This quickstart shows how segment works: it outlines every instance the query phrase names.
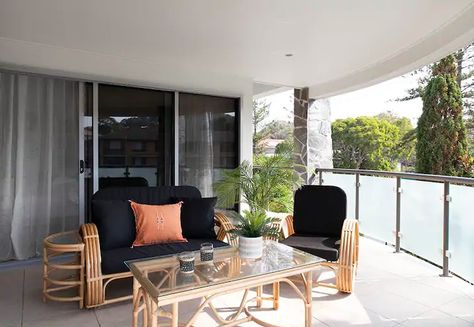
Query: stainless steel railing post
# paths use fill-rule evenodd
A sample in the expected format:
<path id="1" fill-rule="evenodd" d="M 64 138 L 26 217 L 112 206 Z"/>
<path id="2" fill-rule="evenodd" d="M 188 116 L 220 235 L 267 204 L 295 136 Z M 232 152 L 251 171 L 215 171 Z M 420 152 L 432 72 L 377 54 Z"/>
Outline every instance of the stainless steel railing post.
<path id="1" fill-rule="evenodd" d="M 355 186 L 356 186 L 355 199 L 355 219 L 359 220 L 359 210 L 360 210 L 359 206 L 360 190 L 360 174 L 358 173 L 355 174 L 356 179 Z"/>
<path id="2" fill-rule="evenodd" d="M 445 277 L 449 277 L 449 259 L 450 255 L 449 250 L 449 206 L 451 198 L 449 193 L 450 191 L 450 183 L 446 181 L 444 184 L 444 194 L 443 201 L 444 205 L 443 210 L 443 242 L 442 246 L 443 264 L 443 272 L 441 276 Z"/>
<path id="3" fill-rule="evenodd" d="M 401 231 L 401 180 L 400 176 L 396 176 L 396 214 L 395 235 L 395 252 L 398 253 L 400 252 Z"/>

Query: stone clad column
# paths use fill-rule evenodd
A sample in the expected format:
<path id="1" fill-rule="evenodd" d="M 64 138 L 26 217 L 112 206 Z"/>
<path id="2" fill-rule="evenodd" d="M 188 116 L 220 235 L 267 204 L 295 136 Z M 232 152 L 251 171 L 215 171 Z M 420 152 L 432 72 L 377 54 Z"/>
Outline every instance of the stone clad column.
<path id="1" fill-rule="evenodd" d="M 294 156 L 295 170 L 305 184 L 308 178 L 306 168 L 307 166 L 307 155 L 308 135 L 307 131 L 308 123 L 307 123 L 309 103 L 309 88 L 303 88 L 301 89 L 294 89 L 294 124 L 293 129 L 294 148 L 293 152 Z"/>
<path id="2" fill-rule="evenodd" d="M 294 169 L 305 183 L 312 183 L 314 179 L 314 172 L 315 168 L 333 168 L 333 162 L 330 111 L 330 104 L 328 99 L 309 99 L 308 88 L 294 89 L 294 163 L 298 166 Z"/>
<path id="3" fill-rule="evenodd" d="M 308 134 L 307 157 L 308 179 L 308 183 L 312 183 L 314 179 L 314 174 L 315 168 L 333 168 L 333 156 L 331 130 L 331 117 L 330 104 L 328 99 L 318 99 L 316 100 L 310 100 L 307 123 Z"/>

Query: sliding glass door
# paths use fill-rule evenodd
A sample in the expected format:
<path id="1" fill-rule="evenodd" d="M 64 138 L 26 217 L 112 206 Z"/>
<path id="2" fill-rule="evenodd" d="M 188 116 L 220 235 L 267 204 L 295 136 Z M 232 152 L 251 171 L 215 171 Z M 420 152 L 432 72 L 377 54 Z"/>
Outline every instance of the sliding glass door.
<path id="1" fill-rule="evenodd" d="M 203 196 L 214 196 L 213 183 L 221 177 L 223 171 L 237 167 L 239 162 L 238 139 L 239 99 L 184 93 L 180 93 L 179 98 L 179 184 L 184 185 L 193 185 L 200 189 Z"/>
<path id="2" fill-rule="evenodd" d="M 204 197 L 213 195 L 212 186 L 224 170 L 238 166 L 239 99 L 173 92 L 77 81 L 53 77 L 0 71 L 0 175 L 0 261 L 31 258 L 41 254 L 43 238 L 51 233 L 78 229 L 80 223 L 91 220 L 90 204 L 93 193 L 105 187 L 123 186 L 192 185 L 200 189 Z M 178 98 L 179 106 L 174 102 Z"/>
<path id="3" fill-rule="evenodd" d="M 173 152 L 173 131 L 174 93 L 154 90 L 100 84 L 98 88 L 98 148 L 99 162 L 98 166 L 99 188 L 118 186 L 156 186 L 172 184 L 173 176 L 172 168 Z"/>

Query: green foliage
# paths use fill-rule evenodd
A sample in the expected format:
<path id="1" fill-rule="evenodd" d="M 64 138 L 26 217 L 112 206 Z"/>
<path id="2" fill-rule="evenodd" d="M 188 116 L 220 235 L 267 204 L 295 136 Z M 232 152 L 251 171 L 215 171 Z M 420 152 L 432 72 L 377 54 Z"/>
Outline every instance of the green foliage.
<path id="1" fill-rule="evenodd" d="M 293 123 L 288 121 L 274 120 L 265 125 L 262 129 L 267 135 L 268 138 L 273 139 L 287 139 L 293 136 Z"/>
<path id="2" fill-rule="evenodd" d="M 256 156 L 254 161 L 256 166 L 254 167 L 246 160 L 237 168 L 223 173 L 223 178 L 214 184 L 215 191 L 218 196 L 218 204 L 223 207 L 230 207 L 240 202 L 240 194 L 245 204 L 249 205 L 251 211 L 264 211 L 268 210 L 271 202 L 278 197 L 278 188 L 282 186 L 292 187 L 299 184 L 291 166 L 290 158 L 282 155 L 268 156 Z"/>
<path id="3" fill-rule="evenodd" d="M 278 154 L 288 156 L 291 158 L 293 156 L 294 146 L 292 134 L 291 136 L 285 139 L 285 141 L 279 144 L 275 147 L 275 154 Z"/>
<path id="4" fill-rule="evenodd" d="M 379 119 L 375 117 L 359 117 L 355 118 L 339 119 L 332 123 L 333 155 L 334 167 L 339 168 L 364 169 L 381 170 L 393 170 L 402 155 L 400 151 L 400 143 L 402 138 L 402 134 L 399 127 L 385 119 Z"/>
<path id="5" fill-rule="evenodd" d="M 443 59 L 433 67 L 431 78 L 423 92 L 423 112 L 418 122 L 417 133 L 417 152 L 416 171 L 422 173 L 462 176 L 471 175 L 472 171 L 471 159 L 468 154 L 466 132 L 463 120 L 462 95 L 457 80 L 457 70 L 455 59 L 452 55 Z"/>
<path id="6" fill-rule="evenodd" d="M 254 99 L 253 104 L 253 154 L 259 154 L 263 153 L 263 148 L 261 142 L 268 137 L 269 131 L 263 128 L 262 124 L 264 120 L 268 117 L 270 103 L 255 101 Z"/>
<path id="7" fill-rule="evenodd" d="M 387 121 L 392 124 L 398 127 L 400 131 L 401 137 L 395 150 L 398 154 L 398 160 L 402 166 L 402 170 L 414 170 L 416 162 L 416 131 L 408 118 L 404 117 L 400 117 L 389 111 L 388 112 L 377 114 L 376 118 Z"/>
<path id="8" fill-rule="evenodd" d="M 278 239 L 280 235 L 280 229 L 278 223 L 279 219 L 267 217 L 264 211 L 255 211 L 244 211 L 244 217 L 237 214 L 234 215 L 234 219 L 236 219 L 237 223 L 234 230 L 229 231 L 234 234 L 239 235 L 246 237 L 258 237 L 262 236 L 267 237 L 273 237 Z"/>
<path id="9" fill-rule="evenodd" d="M 249 233 L 255 230 L 256 226 L 259 226 L 259 233 L 267 233 L 269 227 L 267 224 L 273 222 L 269 217 L 262 226 L 262 216 L 266 217 L 265 212 L 270 209 L 280 208 L 287 209 L 291 204 L 291 199 L 288 203 L 289 194 L 294 186 L 299 186 L 299 181 L 292 168 L 291 157 L 284 155 L 276 155 L 274 156 L 256 156 L 254 160 L 255 168 L 248 161 L 244 161 L 239 167 L 233 170 L 224 172 L 222 179 L 214 184 L 214 188 L 218 198 L 218 205 L 222 207 L 230 207 L 239 202 L 241 196 L 244 203 L 248 204 L 250 210 L 245 212 L 245 222 L 240 220 L 241 227 L 237 228 L 237 231 Z"/>
<path id="10" fill-rule="evenodd" d="M 464 118 L 466 124 L 468 144 L 471 155 L 474 155 L 474 42 L 464 47 L 453 53 L 456 63 L 456 82 L 460 89 L 462 98 Z M 394 100 L 399 101 L 409 101 L 418 98 L 423 97 L 425 90 L 433 75 L 432 72 L 436 64 L 435 64 L 425 66 L 410 73 L 411 76 L 417 77 L 418 83 L 416 87 L 408 89 L 406 95 Z"/>

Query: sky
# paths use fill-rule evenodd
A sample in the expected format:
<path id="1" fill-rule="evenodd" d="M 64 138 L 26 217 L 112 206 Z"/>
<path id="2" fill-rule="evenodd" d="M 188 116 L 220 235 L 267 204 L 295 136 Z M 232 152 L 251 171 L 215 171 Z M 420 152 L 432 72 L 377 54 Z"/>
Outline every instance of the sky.
<path id="1" fill-rule="evenodd" d="M 390 111 L 398 116 L 409 118 L 414 126 L 422 112 L 422 104 L 421 99 L 401 102 L 393 101 L 395 99 L 406 95 L 406 90 L 417 85 L 416 78 L 410 75 L 404 75 L 366 88 L 336 96 L 330 98 L 331 114 L 331 121 L 343 118 L 363 116 L 373 116 L 385 112 Z M 292 97 L 292 91 L 290 91 L 262 98 L 270 104 L 270 113 L 267 121 L 276 120 L 291 120 L 291 110 L 293 106 Z"/>

